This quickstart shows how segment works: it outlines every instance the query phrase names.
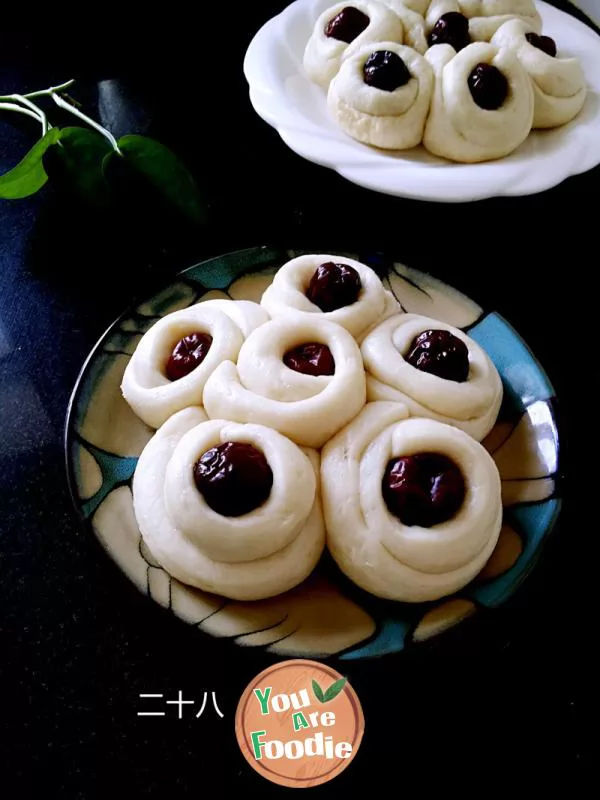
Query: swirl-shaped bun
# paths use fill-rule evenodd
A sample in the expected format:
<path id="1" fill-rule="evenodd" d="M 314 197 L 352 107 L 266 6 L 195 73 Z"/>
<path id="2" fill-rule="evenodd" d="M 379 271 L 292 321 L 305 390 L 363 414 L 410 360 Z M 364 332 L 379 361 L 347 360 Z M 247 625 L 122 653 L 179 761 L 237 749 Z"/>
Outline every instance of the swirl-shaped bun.
<path id="1" fill-rule="evenodd" d="M 308 255 L 295 258 L 283 265 L 276 274 L 271 284 L 262 295 L 261 304 L 272 318 L 287 317 L 292 313 L 299 315 L 308 323 L 320 318 L 340 325 L 357 338 L 386 314 L 391 306 L 398 307 L 390 293 L 386 290 L 376 273 L 369 267 L 353 259 L 330 255 Z M 306 292 L 312 278 L 319 266 L 331 262 L 352 267 L 359 275 L 362 287 L 356 302 L 330 312 L 324 312 L 307 298 Z"/>
<path id="2" fill-rule="evenodd" d="M 461 429 L 475 439 L 481 441 L 490 431 L 496 422 L 503 398 L 502 381 L 491 359 L 476 342 L 459 329 L 426 317 L 410 314 L 399 314 L 385 321 L 374 329 L 363 341 L 361 350 L 367 375 L 367 401 L 394 401 L 404 404 L 412 416 L 429 418 Z M 466 382 L 456 382 L 417 369 L 405 360 L 414 339 L 429 330 L 446 330 L 463 342 L 468 349 L 469 373 Z"/>
<path id="3" fill-rule="evenodd" d="M 438 44 L 429 49 L 425 57 L 432 64 L 436 77 L 430 115 L 425 128 L 423 144 L 430 152 L 457 162 L 471 163 L 500 158 L 514 151 L 527 137 L 531 129 L 534 108 L 533 91 L 529 77 L 512 51 L 477 41 L 457 53 L 449 44 Z M 470 73 L 482 63 L 498 68 L 508 82 L 508 95 L 500 107 L 494 110 L 479 107 L 473 98 L 468 83 Z"/>
<path id="4" fill-rule="evenodd" d="M 304 67 L 309 79 L 327 89 L 331 80 L 337 73 L 344 57 L 354 52 L 365 44 L 385 40 L 403 42 L 404 32 L 401 20 L 392 10 L 376 0 L 352 0 L 352 2 L 342 2 L 332 6 L 321 14 L 317 21 L 304 53 Z M 352 42 L 348 43 L 326 35 L 325 31 L 328 25 L 334 18 L 348 7 L 354 8 L 366 15 L 369 19 L 368 25 Z"/>
<path id="5" fill-rule="evenodd" d="M 406 419 L 407 411 L 397 403 L 373 403 L 367 405 L 356 419 L 323 448 L 321 469 L 323 502 L 329 548 L 340 569 L 359 586 L 379 597 L 406 602 L 431 601 L 459 590 L 471 581 L 483 568 L 496 546 L 502 522 L 501 483 L 495 463 L 483 447 L 464 432 L 435 421 L 424 419 Z M 389 511 L 382 494 L 382 481 L 389 460 L 423 452 L 439 453 L 452 460 L 459 468 L 464 478 L 466 490 L 463 506 L 452 519 L 430 528 L 405 525 Z"/>
<path id="6" fill-rule="evenodd" d="M 532 80 L 534 96 L 534 107 L 533 128 L 550 128 L 562 125 L 573 119 L 582 110 L 587 94 L 586 80 L 579 60 L 575 58 L 560 58 L 552 56 L 530 43 L 525 34 L 536 32 L 530 25 L 520 20 L 511 20 L 500 27 L 492 38 L 492 44 L 498 47 L 504 47 L 512 49 Z"/>
<path id="7" fill-rule="evenodd" d="M 422 55 L 409 47 L 391 42 L 382 42 L 375 45 L 367 45 L 345 59 L 338 73 L 331 82 L 328 94 L 328 109 L 342 129 L 353 138 L 364 143 L 385 149 L 407 149 L 417 146 L 422 140 L 432 96 L 434 75 L 430 65 Z M 367 61 L 373 54 L 381 51 L 393 52 L 401 59 L 411 76 L 407 83 L 391 91 L 386 91 L 367 84 L 364 79 L 364 68 Z"/>
<path id="8" fill-rule="evenodd" d="M 318 453 L 305 452 L 280 434 L 262 426 L 237 424 L 221 420 L 207 421 L 202 409 L 188 408 L 171 417 L 154 436 L 142 453 L 133 480 L 134 512 L 144 540 L 154 557 L 169 574 L 186 584 L 236 600 L 254 600 L 267 598 L 291 589 L 307 577 L 317 564 L 324 547 L 325 536 L 318 490 Z M 268 500 L 254 511 L 238 517 L 224 517 L 210 508 L 194 484 L 194 465 L 206 451 L 227 442 L 250 444 L 262 451 L 273 473 L 273 485 Z"/>
<path id="9" fill-rule="evenodd" d="M 125 370 L 121 388 L 124 397 L 137 415 L 150 427 L 158 428 L 173 414 L 189 406 L 201 404 L 203 390 L 207 379 L 217 366 L 224 361 L 235 361 L 246 336 L 269 319 L 268 313 L 256 303 L 248 301 L 209 300 L 169 314 L 154 324 L 142 338 Z M 205 358 L 192 372 L 176 381 L 169 380 L 166 373 L 167 362 L 176 344 L 191 333 L 200 331 L 212 336 L 212 342 Z"/>
<path id="10" fill-rule="evenodd" d="M 365 375 L 359 347 L 349 333 L 339 326 L 318 317 L 307 319 L 293 314 L 288 318 L 275 319 L 257 329 L 246 341 L 240 350 L 237 366 L 231 362 L 222 363 L 208 379 L 204 392 L 204 406 L 210 418 L 227 418 L 238 422 L 253 423 L 269 426 L 301 445 L 319 448 L 358 413 L 364 405 L 366 397 Z M 316 343 L 328 346 L 335 363 L 335 374 L 314 376 L 294 371 L 283 363 L 284 354 L 307 343 Z"/>
<path id="11" fill-rule="evenodd" d="M 473 41 L 480 41 L 489 42 L 498 28 L 508 21 L 516 18 L 522 20 L 530 26 L 530 30 L 540 33 L 542 26 L 542 20 L 535 6 L 534 0 L 432 0 L 425 15 L 426 31 L 430 31 L 443 14 L 450 12 L 462 13 L 469 21 L 469 35 Z"/>

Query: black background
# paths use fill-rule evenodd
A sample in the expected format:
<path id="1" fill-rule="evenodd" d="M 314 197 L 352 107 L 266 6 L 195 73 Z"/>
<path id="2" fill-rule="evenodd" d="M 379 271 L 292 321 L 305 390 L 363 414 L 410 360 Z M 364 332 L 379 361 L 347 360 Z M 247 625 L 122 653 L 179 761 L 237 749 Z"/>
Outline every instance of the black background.
<path id="1" fill-rule="evenodd" d="M 104 118 L 115 134 L 148 133 L 173 148 L 192 170 L 210 207 L 210 227 L 198 235 L 155 217 L 148 205 L 133 203 L 115 215 L 96 215 L 49 186 L 32 199 L 0 203 L 0 753 L 7 763 L 0 773 L 4 798 L 29 796 L 36 787 L 65 798 L 198 796 L 208 788 L 283 793 L 255 774 L 241 757 L 233 732 L 234 709 L 245 686 L 269 658 L 206 638 L 140 595 L 75 519 L 66 487 L 62 439 L 67 402 L 82 363 L 100 334 L 131 301 L 181 268 L 218 253 L 268 243 L 326 251 L 376 249 L 432 273 L 502 314 L 518 329 L 546 367 L 560 400 L 566 504 L 559 526 L 534 574 L 509 605 L 429 645 L 372 663 L 343 664 L 363 704 L 367 728 L 361 751 L 347 772 L 314 794 L 348 794 L 468 789 L 487 793 L 506 781 L 515 791 L 532 780 L 539 788 L 564 777 L 578 782 L 592 759 L 591 607 L 593 518 L 597 432 L 594 394 L 596 346 L 593 287 L 597 260 L 597 198 L 600 168 L 538 196 L 455 205 L 424 204 L 375 195 L 295 156 L 251 109 L 241 68 L 244 51 L 257 28 L 286 3 L 260 2 L 202 10 L 199 24 L 181 17 L 174 26 L 160 20 L 145 31 L 122 24 L 74 33 L 59 26 L 28 34 L 11 29 L 0 32 L 0 92 L 29 91 L 77 77 L 72 93 L 92 115 L 98 114 L 99 81 L 112 81 Z M 220 721 L 208 708 L 201 719 L 139 719 L 139 693 L 156 692 L 174 697 L 180 688 L 192 700 L 214 690 L 226 717 Z M 8 170 L 33 143 L 35 123 L 0 117 L 0 171 Z M 584 470 L 577 443 L 593 457 Z"/>

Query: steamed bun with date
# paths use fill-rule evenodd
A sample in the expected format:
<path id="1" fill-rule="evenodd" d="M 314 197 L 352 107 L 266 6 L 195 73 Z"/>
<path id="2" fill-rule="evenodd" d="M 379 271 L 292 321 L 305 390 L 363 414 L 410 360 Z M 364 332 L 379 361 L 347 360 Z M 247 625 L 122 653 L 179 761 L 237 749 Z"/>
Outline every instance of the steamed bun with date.
<path id="1" fill-rule="evenodd" d="M 391 42 L 382 42 L 375 45 L 366 45 L 354 54 L 344 60 L 339 72 L 331 82 L 328 95 L 328 106 L 331 114 L 345 132 L 358 141 L 384 149 L 402 150 L 414 147 L 421 142 L 433 91 L 433 70 L 425 58 L 413 48 Z"/>
<path id="2" fill-rule="evenodd" d="M 515 19 L 506 23 L 499 28 L 492 38 L 492 44 L 512 50 L 531 79 L 534 95 L 534 107 L 533 128 L 553 128 L 564 124 L 575 118 L 583 107 L 587 94 L 586 80 L 579 59 L 559 55 L 556 43 L 551 37 L 538 35 L 532 27 L 522 20 Z"/>
<path id="3" fill-rule="evenodd" d="M 344 58 L 360 49 L 365 44 L 386 40 L 404 42 L 404 28 L 401 20 L 393 11 L 382 3 L 375 0 L 355 0 L 350 3 L 338 3 L 321 14 L 317 21 L 304 53 L 304 66 L 306 73 L 311 80 L 324 88 L 328 88 L 330 82 L 337 73 Z"/>

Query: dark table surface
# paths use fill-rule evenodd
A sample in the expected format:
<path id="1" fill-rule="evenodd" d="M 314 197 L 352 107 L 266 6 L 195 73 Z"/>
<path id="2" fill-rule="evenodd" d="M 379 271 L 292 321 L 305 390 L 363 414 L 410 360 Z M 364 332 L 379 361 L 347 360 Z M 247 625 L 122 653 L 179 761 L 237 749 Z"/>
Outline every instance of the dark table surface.
<path id="1" fill-rule="evenodd" d="M 388 782 L 400 791 L 415 784 L 422 791 L 472 787 L 483 793 L 506 781 L 515 788 L 527 780 L 579 779 L 591 761 L 592 663 L 588 617 L 593 570 L 587 551 L 590 528 L 587 509 L 595 473 L 579 470 L 578 441 L 592 453 L 594 320 L 590 284 L 595 262 L 599 168 L 538 196 L 447 206 L 377 196 L 295 156 L 251 109 L 241 68 L 244 51 L 258 26 L 286 3 L 264 2 L 206 12 L 200 26 L 154 27 L 144 32 L 117 25 L 97 33 L 1 31 L 0 38 L 0 85 L 2 92 L 35 90 L 76 76 L 72 93 L 117 134 L 142 132 L 164 141 L 186 161 L 209 204 L 210 226 L 200 233 L 152 225 L 136 208 L 122 209 L 117 218 L 98 215 L 48 186 L 32 199 L 0 203 L 0 649 L 2 797 L 27 797 L 36 783 L 55 797 L 196 797 L 208 787 L 281 793 L 249 769 L 236 744 L 232 725 L 237 701 L 249 680 L 270 662 L 267 656 L 225 646 L 180 622 L 138 592 L 74 518 L 66 483 L 62 442 L 66 407 L 81 365 L 98 337 L 134 296 L 204 257 L 259 244 L 334 250 L 374 248 L 438 276 L 504 316 L 519 330 L 546 368 L 560 400 L 566 504 L 560 523 L 537 569 L 511 603 L 480 624 L 466 625 L 431 645 L 372 663 L 348 664 L 348 674 L 363 703 L 368 728 L 361 751 L 349 770 L 316 794 L 381 791 Z M 186 720 L 137 718 L 140 692 L 178 693 L 216 692 L 225 716 Z M 34 125 L 0 117 L 0 172 L 10 168 L 31 145 Z"/>

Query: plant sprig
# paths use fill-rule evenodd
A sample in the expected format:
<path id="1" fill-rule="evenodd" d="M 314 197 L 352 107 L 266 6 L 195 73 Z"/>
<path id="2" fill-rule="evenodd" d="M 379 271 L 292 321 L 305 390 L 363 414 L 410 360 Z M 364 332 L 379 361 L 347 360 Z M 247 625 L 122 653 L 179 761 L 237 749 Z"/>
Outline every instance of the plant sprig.
<path id="1" fill-rule="evenodd" d="M 19 112 L 37 118 L 42 126 L 42 137 L 46 134 L 49 126 L 45 112 L 36 104 L 32 102 L 34 98 L 49 96 L 55 98 L 60 96 L 58 93 L 70 87 L 74 82 L 74 78 L 58 86 L 25 94 L 14 93 L 0 96 L 0 102 L 8 101 L 11 106 L 9 110 Z"/>
<path id="2" fill-rule="evenodd" d="M 78 102 L 65 92 L 75 84 L 71 79 L 59 85 L 23 94 L 15 93 L 0 96 L 0 111 L 19 113 L 38 122 L 41 127 L 41 136 L 15 168 L 0 176 L 0 199 L 18 199 L 28 197 L 41 189 L 48 180 L 49 167 L 53 163 L 55 172 L 70 189 L 94 204 L 105 200 L 119 190 L 113 177 L 125 169 L 132 178 L 151 190 L 159 202 L 165 203 L 195 225 L 205 223 L 205 209 L 195 182 L 185 166 L 166 146 L 146 136 L 126 135 L 117 139 L 112 132 L 83 112 Z M 58 107 L 74 116 L 88 127 L 68 127 L 60 129 L 53 126 L 39 102 L 48 97 Z"/>

